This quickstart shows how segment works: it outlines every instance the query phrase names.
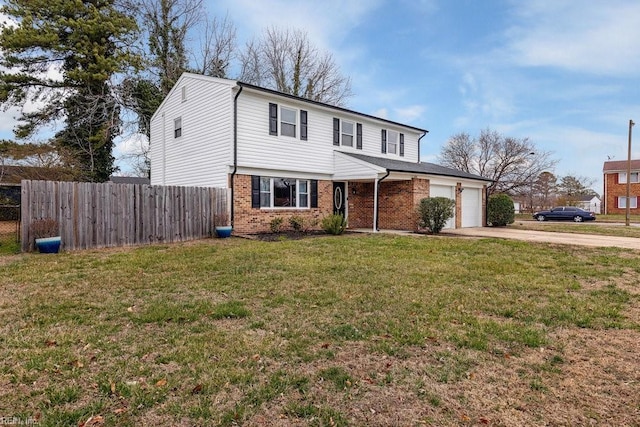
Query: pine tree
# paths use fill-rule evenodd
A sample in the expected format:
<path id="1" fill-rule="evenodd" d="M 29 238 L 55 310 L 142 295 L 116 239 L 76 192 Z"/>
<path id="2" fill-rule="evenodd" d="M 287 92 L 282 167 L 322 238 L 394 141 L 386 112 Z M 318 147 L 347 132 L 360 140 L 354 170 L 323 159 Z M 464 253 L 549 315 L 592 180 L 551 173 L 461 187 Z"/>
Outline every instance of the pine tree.
<path id="1" fill-rule="evenodd" d="M 119 110 L 112 85 L 115 76 L 139 64 L 140 58 L 129 49 L 137 33 L 136 20 L 117 4 L 118 0 L 5 0 L 0 12 L 8 16 L 12 22 L 5 22 L 0 33 L 1 65 L 8 71 L 0 71 L 0 101 L 6 106 L 23 106 L 28 102 L 39 107 L 35 111 L 23 112 L 15 132 L 17 138 L 30 138 L 44 125 L 64 119 L 65 127 L 55 135 L 55 144 L 69 149 L 79 179 L 94 181 L 105 181 L 114 170 L 112 153 L 113 139 L 120 131 Z"/>

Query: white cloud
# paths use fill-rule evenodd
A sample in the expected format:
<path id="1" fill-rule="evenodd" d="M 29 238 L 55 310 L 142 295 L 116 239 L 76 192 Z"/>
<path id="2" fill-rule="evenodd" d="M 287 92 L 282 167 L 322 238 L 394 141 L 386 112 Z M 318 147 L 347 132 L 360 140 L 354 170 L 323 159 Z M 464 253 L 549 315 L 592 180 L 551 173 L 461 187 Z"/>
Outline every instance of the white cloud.
<path id="1" fill-rule="evenodd" d="M 388 111 L 386 108 L 382 108 L 377 110 L 372 113 L 373 116 L 385 119 L 388 119 Z"/>
<path id="2" fill-rule="evenodd" d="M 226 9 L 241 32 L 241 38 L 250 38 L 258 35 L 265 28 L 271 26 L 286 28 L 298 28 L 307 31 L 311 41 L 319 47 L 328 49 L 335 44 L 339 44 L 354 27 L 372 11 L 380 6 L 382 0 L 365 0 L 345 2 L 341 0 L 307 1 L 299 1 L 293 2 L 286 0 L 259 1 L 251 0 L 225 0 L 216 2 L 216 9 Z"/>
<path id="3" fill-rule="evenodd" d="M 426 107 L 422 105 L 411 105 L 411 106 L 395 108 L 394 111 L 394 116 L 396 121 L 404 123 L 411 123 L 416 121 L 422 117 L 426 110 Z"/>
<path id="4" fill-rule="evenodd" d="M 127 156 L 136 155 L 147 151 L 149 147 L 149 142 L 147 137 L 143 134 L 136 133 L 127 137 L 122 138 L 115 142 L 114 153 L 114 157 L 123 157 Z"/>
<path id="5" fill-rule="evenodd" d="M 640 35 L 640 2 L 619 0 L 598 1 L 588 0 L 530 0 L 513 2 L 516 21 L 506 32 L 508 43 L 507 51 L 513 55 L 512 59 L 519 65 L 553 67 L 586 73 L 619 76 L 635 75 L 640 67 L 640 50 L 637 45 Z"/>

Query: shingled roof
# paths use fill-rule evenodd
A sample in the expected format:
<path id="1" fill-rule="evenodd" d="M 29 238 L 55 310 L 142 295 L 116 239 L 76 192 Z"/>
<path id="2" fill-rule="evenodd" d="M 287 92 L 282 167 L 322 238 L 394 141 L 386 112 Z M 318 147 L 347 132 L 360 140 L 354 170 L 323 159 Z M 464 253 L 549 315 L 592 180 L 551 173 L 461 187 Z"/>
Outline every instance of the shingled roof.
<path id="1" fill-rule="evenodd" d="M 58 168 L 7 165 L 3 166 L 0 166 L 0 185 L 19 185 L 22 180 L 40 180 L 63 181 L 69 181 L 73 180 L 73 177 L 69 171 Z"/>
<path id="2" fill-rule="evenodd" d="M 621 160 L 619 161 L 608 161 L 604 162 L 603 172 L 617 172 L 621 171 L 623 172 L 627 170 L 627 160 Z M 636 160 L 631 159 L 631 169 L 635 171 L 640 170 L 640 159 Z"/>
<path id="3" fill-rule="evenodd" d="M 419 163 L 415 163 L 392 159 L 382 158 L 352 153 L 340 152 L 349 156 L 383 168 L 392 172 L 402 172 L 417 173 L 462 178 L 492 182 L 492 180 L 481 176 L 457 170 L 432 163 L 423 162 Z"/>

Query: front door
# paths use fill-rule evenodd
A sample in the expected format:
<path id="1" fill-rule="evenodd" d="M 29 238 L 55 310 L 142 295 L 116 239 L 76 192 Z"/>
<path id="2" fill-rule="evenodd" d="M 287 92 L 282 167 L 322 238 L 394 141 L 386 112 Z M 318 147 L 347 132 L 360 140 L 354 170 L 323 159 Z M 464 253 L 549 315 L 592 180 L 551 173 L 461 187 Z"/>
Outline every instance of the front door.
<path id="1" fill-rule="evenodd" d="M 333 203 L 334 207 L 333 208 L 334 214 L 340 214 L 344 217 L 346 217 L 346 203 L 345 182 L 333 182 Z"/>

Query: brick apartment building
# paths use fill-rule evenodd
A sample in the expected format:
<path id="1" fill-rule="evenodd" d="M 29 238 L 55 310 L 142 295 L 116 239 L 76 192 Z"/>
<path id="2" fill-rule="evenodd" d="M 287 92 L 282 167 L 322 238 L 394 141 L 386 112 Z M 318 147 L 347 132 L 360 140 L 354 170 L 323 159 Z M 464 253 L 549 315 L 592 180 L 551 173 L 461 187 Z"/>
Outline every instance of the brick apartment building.
<path id="1" fill-rule="evenodd" d="M 626 159 L 621 161 L 610 161 L 604 162 L 603 171 L 604 178 L 603 209 L 603 214 L 626 214 L 627 163 Z M 631 172 L 629 180 L 630 186 L 630 210 L 631 214 L 640 214 L 638 207 L 638 195 L 640 195 L 640 160 L 631 160 Z"/>

